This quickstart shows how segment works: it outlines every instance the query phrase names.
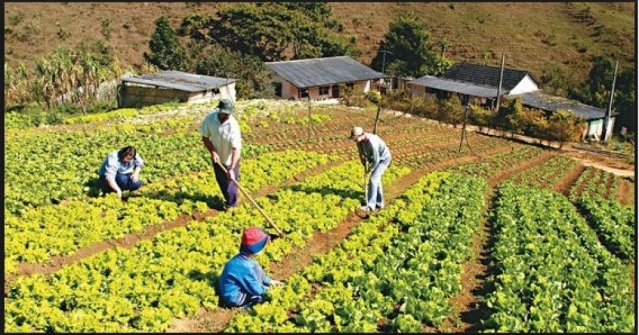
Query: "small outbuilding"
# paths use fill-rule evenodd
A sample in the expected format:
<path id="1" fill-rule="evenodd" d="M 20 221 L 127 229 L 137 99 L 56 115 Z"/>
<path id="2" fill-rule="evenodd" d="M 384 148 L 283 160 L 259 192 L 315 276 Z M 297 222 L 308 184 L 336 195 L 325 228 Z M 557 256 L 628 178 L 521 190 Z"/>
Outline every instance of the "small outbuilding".
<path id="1" fill-rule="evenodd" d="M 190 103 L 201 103 L 224 98 L 236 101 L 236 92 L 235 87 L 236 79 L 215 77 L 188 73 L 179 71 L 161 71 L 161 72 L 137 76 L 133 76 L 122 79 L 120 87 L 118 91 L 118 104 L 119 108 L 139 108 L 139 107 L 175 101 Z"/>
<path id="2" fill-rule="evenodd" d="M 585 139 L 591 139 L 598 140 L 602 139 L 603 128 L 605 121 L 606 110 L 601 108 L 590 106 L 577 101 L 561 97 L 549 95 L 539 90 L 537 91 L 511 95 L 506 96 L 507 99 L 513 99 L 517 97 L 521 99 L 522 105 L 526 107 L 542 110 L 546 112 L 551 113 L 561 110 L 572 112 L 578 116 L 582 117 L 587 123 L 587 127 L 582 136 Z M 609 117 L 608 125 L 606 127 L 606 134 L 605 139 L 610 138 L 614 125 L 617 113 L 613 111 Z"/>
<path id="3" fill-rule="evenodd" d="M 383 80 L 384 74 L 376 71 L 347 56 L 330 57 L 270 62 L 264 64 L 272 70 L 274 75 L 272 81 L 275 95 L 280 98 L 297 100 L 302 99 L 308 99 L 314 101 L 340 98 L 339 84 L 343 84 L 347 87 L 365 93 L 378 86 Z"/>

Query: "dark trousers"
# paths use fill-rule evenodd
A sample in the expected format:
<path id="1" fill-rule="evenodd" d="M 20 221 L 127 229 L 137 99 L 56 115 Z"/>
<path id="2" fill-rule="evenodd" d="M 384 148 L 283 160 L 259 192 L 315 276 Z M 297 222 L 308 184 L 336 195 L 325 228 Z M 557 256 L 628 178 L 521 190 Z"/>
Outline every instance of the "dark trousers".
<path id="1" fill-rule="evenodd" d="M 116 183 L 120 188 L 121 190 L 125 190 L 134 191 L 140 188 L 142 184 L 141 179 L 134 183 L 130 178 L 133 173 L 123 174 L 117 172 L 115 179 Z M 103 193 L 116 192 L 109 185 L 104 174 L 99 179 L 99 184 L 101 189 Z"/>
<path id="2" fill-rule="evenodd" d="M 235 183 L 230 180 L 227 175 L 218 164 L 213 164 L 216 180 L 219 186 L 225 200 L 225 205 L 228 207 L 236 207 L 239 196 L 238 192 L 238 188 Z M 240 163 L 239 161 L 234 170 L 236 180 L 239 182 L 240 178 L 240 174 L 239 169 Z M 223 166 L 228 170 L 229 166 L 225 165 Z"/>

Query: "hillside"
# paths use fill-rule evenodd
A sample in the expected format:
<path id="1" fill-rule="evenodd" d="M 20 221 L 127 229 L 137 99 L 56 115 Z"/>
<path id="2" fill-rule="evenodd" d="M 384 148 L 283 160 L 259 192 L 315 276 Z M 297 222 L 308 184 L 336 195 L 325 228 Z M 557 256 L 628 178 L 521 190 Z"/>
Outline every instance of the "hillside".
<path id="1" fill-rule="evenodd" d="M 454 61 L 467 61 L 499 65 L 502 51 L 506 56 L 506 66 L 528 70 L 539 78 L 546 64 L 553 63 L 581 78 L 587 74 L 590 66 L 588 59 L 593 55 L 604 55 L 620 62 L 622 68 L 633 66 L 635 54 L 635 26 L 636 6 L 634 2 L 605 3 L 526 2 L 522 3 L 396 3 L 374 2 L 370 3 L 331 3 L 334 17 L 344 25 L 346 33 L 355 34 L 362 54 L 361 61 L 367 63 L 371 60 L 391 21 L 404 13 L 413 12 L 427 22 L 433 41 L 446 40 L 451 44 L 444 54 Z M 175 28 L 186 15 L 194 12 L 213 13 L 221 6 L 234 4 L 213 2 L 184 2 L 166 3 L 144 2 L 118 3 L 85 3 L 63 2 L 53 3 L 9 2 L 4 5 L 4 22 L 5 62 L 14 67 L 21 61 L 31 67 L 37 59 L 50 53 L 59 45 L 76 46 L 82 39 L 103 39 L 112 47 L 121 64 L 127 67 L 139 68 L 143 61 L 143 52 L 148 51 L 148 41 L 155 27 L 155 20 L 160 16 L 167 16 Z"/>

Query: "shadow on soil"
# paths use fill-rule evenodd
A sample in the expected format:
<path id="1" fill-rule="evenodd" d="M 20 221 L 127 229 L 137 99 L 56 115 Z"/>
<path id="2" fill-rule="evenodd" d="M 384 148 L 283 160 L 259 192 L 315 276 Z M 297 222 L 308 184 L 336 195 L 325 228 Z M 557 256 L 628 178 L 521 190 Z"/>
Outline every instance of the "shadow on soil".
<path id="1" fill-rule="evenodd" d="M 495 217 L 491 214 L 489 216 L 486 223 L 489 229 L 488 237 L 483 247 L 483 251 L 480 255 L 480 261 L 482 265 L 486 266 L 486 271 L 477 275 L 477 279 L 481 282 L 480 286 L 472 290 L 472 294 L 479 298 L 473 309 L 462 313 L 461 316 L 462 321 L 471 325 L 466 331 L 472 333 L 480 332 L 484 330 L 484 326 L 482 322 L 489 319 L 493 312 L 486 304 L 484 300 L 487 296 L 495 291 L 494 279 L 500 272 L 496 265 L 496 261 L 492 254 L 495 242 L 494 237 L 498 233 L 494 223 Z M 499 191 L 494 192 L 489 209 L 488 213 L 494 213 L 496 205 L 495 200 Z"/>

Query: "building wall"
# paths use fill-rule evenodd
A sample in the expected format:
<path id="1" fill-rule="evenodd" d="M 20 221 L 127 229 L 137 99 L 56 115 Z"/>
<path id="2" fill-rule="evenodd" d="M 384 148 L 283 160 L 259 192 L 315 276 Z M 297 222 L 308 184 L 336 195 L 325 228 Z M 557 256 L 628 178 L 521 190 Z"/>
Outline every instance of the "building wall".
<path id="1" fill-rule="evenodd" d="M 511 94 L 519 94 L 538 90 L 539 88 L 538 86 L 532 79 L 529 75 L 527 75 L 508 93 Z"/>
<path id="2" fill-rule="evenodd" d="M 274 75 L 272 81 L 272 82 L 276 83 L 280 83 L 282 87 L 282 99 L 291 99 L 298 100 L 300 96 L 298 88 L 293 85 L 280 76 L 278 75 Z M 332 85 L 328 85 L 328 94 L 320 94 L 320 87 L 312 87 L 307 89 L 309 97 L 312 101 L 318 101 L 337 98 L 333 96 L 333 87 L 339 84 Z M 371 90 L 371 80 L 364 81 L 354 82 L 354 88 L 356 92 L 361 92 L 365 93 Z M 304 97 L 300 99 L 307 99 Z"/>
<path id="3" fill-rule="evenodd" d="M 219 89 L 219 97 L 222 98 L 231 99 L 229 100 L 235 101 L 237 100 L 236 95 L 236 84 L 237 83 L 233 82 L 222 86 Z"/>
<path id="4" fill-rule="evenodd" d="M 424 86 L 419 85 L 407 84 L 407 86 L 413 96 L 422 96 L 426 95 L 426 87 Z"/>
<path id="5" fill-rule="evenodd" d="M 188 92 L 170 89 L 165 89 L 149 87 L 128 85 L 124 84 L 121 88 L 118 101 L 118 108 L 137 108 L 151 105 L 164 103 L 172 101 L 187 102 L 190 97 Z"/>
<path id="6" fill-rule="evenodd" d="M 601 136 L 603 131 L 604 119 L 597 119 L 595 120 L 591 120 L 587 122 L 587 128 L 584 135 L 585 138 L 594 138 L 602 140 Z M 606 130 L 606 138 L 609 139 L 611 138 L 614 125 L 615 121 L 615 117 L 610 117 L 609 125 Z"/>
<path id="7" fill-rule="evenodd" d="M 121 88 L 118 99 L 118 108 L 137 108 L 152 105 L 165 103 L 173 101 L 185 102 L 190 104 L 195 103 L 203 103 L 222 98 L 228 98 L 235 101 L 235 83 L 231 83 L 225 87 L 221 87 L 221 92 L 211 91 L 190 92 L 172 89 L 160 88 L 136 85 L 125 83 Z"/>

